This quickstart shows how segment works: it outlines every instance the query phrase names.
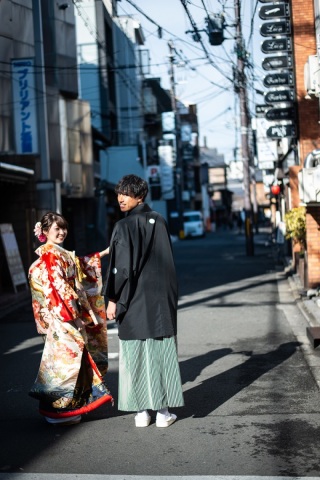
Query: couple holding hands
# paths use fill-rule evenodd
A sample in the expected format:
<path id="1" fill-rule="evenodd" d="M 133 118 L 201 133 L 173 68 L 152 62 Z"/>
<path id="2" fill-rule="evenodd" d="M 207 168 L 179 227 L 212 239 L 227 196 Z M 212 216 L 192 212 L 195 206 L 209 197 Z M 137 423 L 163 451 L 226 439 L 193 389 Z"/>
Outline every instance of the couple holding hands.
<path id="1" fill-rule="evenodd" d="M 119 377 L 118 410 L 135 412 L 135 427 L 147 427 L 151 422 L 150 410 L 156 411 L 156 427 L 169 427 L 178 417 L 167 408 L 184 406 L 176 343 L 178 290 L 170 237 L 165 220 L 145 203 L 149 185 L 143 179 L 134 175 L 127 175 L 120 180 L 115 189 L 120 209 L 125 215 L 114 227 L 109 247 L 105 250 L 81 258 L 61 247 L 68 231 L 68 225 L 63 215 L 48 211 L 36 225 L 35 234 L 41 242 L 46 242 L 35 251 L 39 257 L 29 268 L 29 282 L 31 290 L 33 310 L 38 333 L 44 336 L 45 343 L 37 378 L 29 393 L 33 397 L 39 400 L 39 411 L 49 423 L 67 425 L 79 423 L 82 415 L 95 409 L 107 402 L 113 402 L 113 398 L 103 378 L 108 367 L 107 319 L 117 321 L 119 334 Z M 101 270 L 101 257 L 109 255 L 107 275 L 103 286 Z M 104 294 L 109 302 L 105 309 Z"/>

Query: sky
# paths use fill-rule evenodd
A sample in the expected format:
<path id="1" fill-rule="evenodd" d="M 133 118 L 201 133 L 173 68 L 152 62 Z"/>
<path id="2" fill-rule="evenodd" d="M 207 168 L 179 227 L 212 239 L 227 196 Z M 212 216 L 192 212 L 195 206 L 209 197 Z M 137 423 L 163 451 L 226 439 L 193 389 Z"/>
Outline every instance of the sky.
<path id="1" fill-rule="evenodd" d="M 141 24 L 145 38 L 145 46 L 150 52 L 151 77 L 161 77 L 162 88 L 170 89 L 169 64 L 169 49 L 168 42 L 172 40 L 175 50 L 175 73 L 177 97 L 184 103 L 197 104 L 199 128 L 199 142 L 202 147 L 206 141 L 208 148 L 216 148 L 220 154 L 224 154 L 227 163 L 235 159 L 235 148 L 240 148 L 239 125 L 239 106 L 238 97 L 234 92 L 232 80 L 232 66 L 236 64 L 236 57 L 234 51 L 235 42 L 234 13 L 234 0 L 189 0 L 185 2 L 178 0 L 121 0 L 117 2 L 119 15 L 133 15 Z M 251 67 L 246 68 L 249 85 L 257 84 L 262 77 L 260 44 L 262 40 L 259 31 L 261 21 L 258 17 L 259 4 L 258 0 L 241 0 L 241 11 L 243 35 Z M 203 31 L 206 27 L 205 20 L 208 14 L 219 14 L 224 13 L 226 23 L 225 40 L 221 46 L 210 46 L 207 33 Z M 190 19 L 182 3 L 187 4 L 187 9 L 200 34 L 204 47 L 198 42 L 194 41 L 191 33 L 185 33 L 192 28 Z M 255 103 L 264 103 L 263 99 L 254 93 L 254 89 L 249 86 L 250 96 L 250 110 L 254 113 Z M 162 27 L 162 39 L 158 34 L 158 26 Z"/>

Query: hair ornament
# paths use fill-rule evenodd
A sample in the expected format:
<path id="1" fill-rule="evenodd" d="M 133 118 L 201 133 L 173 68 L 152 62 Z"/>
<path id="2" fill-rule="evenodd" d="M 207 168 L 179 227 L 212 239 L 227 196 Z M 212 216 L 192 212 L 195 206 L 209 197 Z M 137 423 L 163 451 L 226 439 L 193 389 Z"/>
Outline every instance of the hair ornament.
<path id="1" fill-rule="evenodd" d="M 38 239 L 42 243 L 46 241 L 46 237 L 43 233 L 41 225 L 41 222 L 37 222 L 35 225 L 34 229 L 34 233 L 35 235 Z"/>

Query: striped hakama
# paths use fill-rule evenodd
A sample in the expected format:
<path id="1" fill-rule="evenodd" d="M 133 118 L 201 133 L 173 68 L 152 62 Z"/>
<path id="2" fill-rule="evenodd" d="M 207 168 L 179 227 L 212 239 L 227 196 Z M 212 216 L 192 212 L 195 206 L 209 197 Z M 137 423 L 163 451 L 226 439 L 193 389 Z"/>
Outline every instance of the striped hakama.
<path id="1" fill-rule="evenodd" d="M 184 405 L 180 373 L 175 336 L 157 339 L 135 340 L 120 340 L 119 359 L 119 383 L 118 406 L 119 410 L 128 411 L 138 411 L 148 409 L 157 410 L 167 407 L 180 407 Z"/>

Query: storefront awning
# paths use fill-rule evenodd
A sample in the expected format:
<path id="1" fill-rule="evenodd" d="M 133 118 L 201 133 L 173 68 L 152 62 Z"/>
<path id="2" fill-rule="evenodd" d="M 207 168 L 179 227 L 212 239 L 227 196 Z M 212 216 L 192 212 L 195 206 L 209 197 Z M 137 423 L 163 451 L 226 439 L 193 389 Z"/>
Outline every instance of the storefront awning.
<path id="1" fill-rule="evenodd" d="M 15 183 L 25 183 L 29 178 L 35 174 L 34 170 L 16 165 L 2 162 L 0 162 L 0 181 L 12 182 Z"/>

